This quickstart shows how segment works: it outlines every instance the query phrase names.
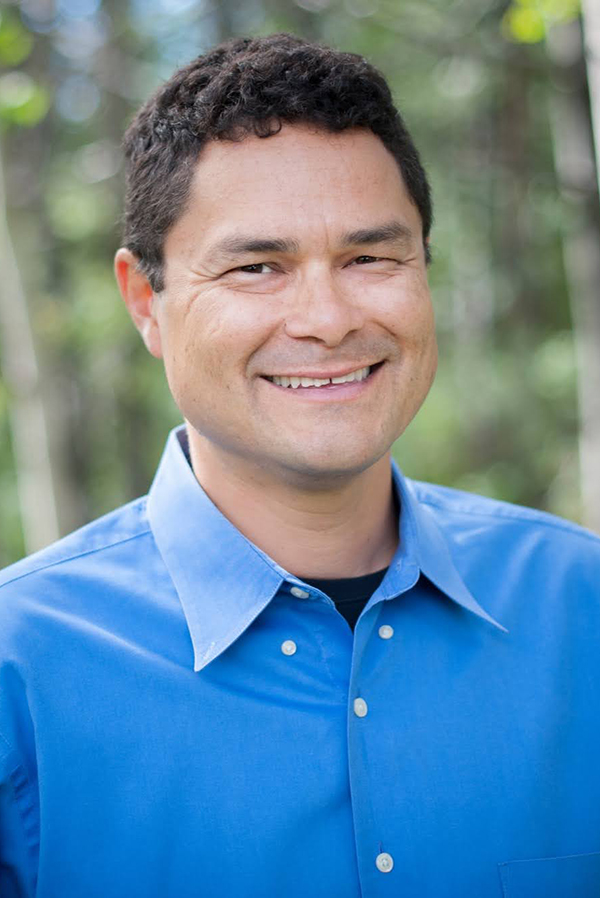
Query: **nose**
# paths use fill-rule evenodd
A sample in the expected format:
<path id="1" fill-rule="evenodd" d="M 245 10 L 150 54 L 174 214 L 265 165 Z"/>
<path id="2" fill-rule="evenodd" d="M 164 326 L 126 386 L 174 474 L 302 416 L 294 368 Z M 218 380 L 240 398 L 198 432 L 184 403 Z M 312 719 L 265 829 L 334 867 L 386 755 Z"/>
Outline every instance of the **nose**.
<path id="1" fill-rule="evenodd" d="M 329 270 L 309 273 L 301 278 L 287 308 L 285 318 L 285 331 L 288 336 L 298 339 L 305 338 L 312 338 L 320 341 L 330 348 L 340 344 L 349 333 L 360 330 L 364 323 L 364 313 L 361 307 L 359 297 L 351 295 L 336 279 L 336 273 Z"/>

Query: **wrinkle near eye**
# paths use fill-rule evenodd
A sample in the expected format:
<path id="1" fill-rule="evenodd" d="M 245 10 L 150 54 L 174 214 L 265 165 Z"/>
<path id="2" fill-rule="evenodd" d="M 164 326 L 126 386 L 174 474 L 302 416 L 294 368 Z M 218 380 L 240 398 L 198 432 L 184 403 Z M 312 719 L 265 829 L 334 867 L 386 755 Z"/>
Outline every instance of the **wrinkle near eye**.
<path id="1" fill-rule="evenodd" d="M 188 270 L 188 278 L 193 283 L 202 283 L 214 280 L 222 274 L 218 270 L 210 268 L 207 266 L 203 268 L 197 267 L 190 267 Z"/>

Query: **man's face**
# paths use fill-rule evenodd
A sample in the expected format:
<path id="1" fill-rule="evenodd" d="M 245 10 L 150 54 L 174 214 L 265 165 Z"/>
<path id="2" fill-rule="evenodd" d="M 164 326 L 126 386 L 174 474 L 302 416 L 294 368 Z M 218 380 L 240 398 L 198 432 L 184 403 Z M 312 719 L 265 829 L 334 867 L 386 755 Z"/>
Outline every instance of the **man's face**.
<path id="1" fill-rule="evenodd" d="M 430 387 L 436 370 L 437 354 L 419 214 L 405 187 L 395 160 L 376 136 L 362 129 L 331 134 L 305 126 L 287 126 L 267 140 L 251 136 L 239 142 L 211 142 L 201 152 L 186 210 L 169 233 L 165 245 L 165 291 L 154 300 L 161 350 L 172 395 L 189 425 L 196 451 L 217 453 L 226 464 L 253 469 L 284 480 L 321 481 L 362 471 L 382 457 L 416 414 Z M 354 373 L 353 382 L 333 381 Z"/>

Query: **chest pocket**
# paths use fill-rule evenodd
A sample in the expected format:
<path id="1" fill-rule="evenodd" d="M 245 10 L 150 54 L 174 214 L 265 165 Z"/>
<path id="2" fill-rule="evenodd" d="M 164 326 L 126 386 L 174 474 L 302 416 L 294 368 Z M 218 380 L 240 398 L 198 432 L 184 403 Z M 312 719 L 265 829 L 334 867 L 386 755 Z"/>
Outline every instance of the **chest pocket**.
<path id="1" fill-rule="evenodd" d="M 541 859 L 516 861 L 499 864 L 499 869 L 504 898 L 598 898 L 600 894 L 600 852 L 587 854 Z"/>

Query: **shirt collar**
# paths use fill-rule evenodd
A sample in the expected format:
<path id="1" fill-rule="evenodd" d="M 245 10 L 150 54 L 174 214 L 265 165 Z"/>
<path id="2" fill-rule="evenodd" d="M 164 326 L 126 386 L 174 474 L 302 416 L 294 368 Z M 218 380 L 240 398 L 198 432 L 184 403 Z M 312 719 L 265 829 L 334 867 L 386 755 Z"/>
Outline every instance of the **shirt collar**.
<path id="1" fill-rule="evenodd" d="M 467 610 L 479 616 L 504 632 L 509 632 L 484 609 L 471 593 L 455 565 L 449 544 L 437 522 L 433 509 L 419 500 L 412 483 L 404 477 L 396 463 L 392 459 L 392 472 L 401 510 L 399 525 L 399 545 L 390 567 L 392 580 L 406 565 L 406 560 L 410 559 L 419 573 L 424 575 L 448 597 Z"/>
<path id="2" fill-rule="evenodd" d="M 216 507 L 197 481 L 187 457 L 187 435 L 184 425 L 171 432 L 148 497 L 148 515 L 155 541 L 181 601 L 194 649 L 194 669 L 198 672 L 236 640 L 275 596 L 286 580 L 291 585 L 302 582 L 287 572 L 245 537 Z M 376 594 L 379 600 L 391 598 L 413 586 L 421 572 L 451 599 L 499 628 L 504 629 L 482 608 L 469 591 L 454 565 L 449 547 L 430 510 L 420 503 L 411 486 L 393 462 L 393 476 L 400 500 L 400 542 L 390 568 Z"/>

